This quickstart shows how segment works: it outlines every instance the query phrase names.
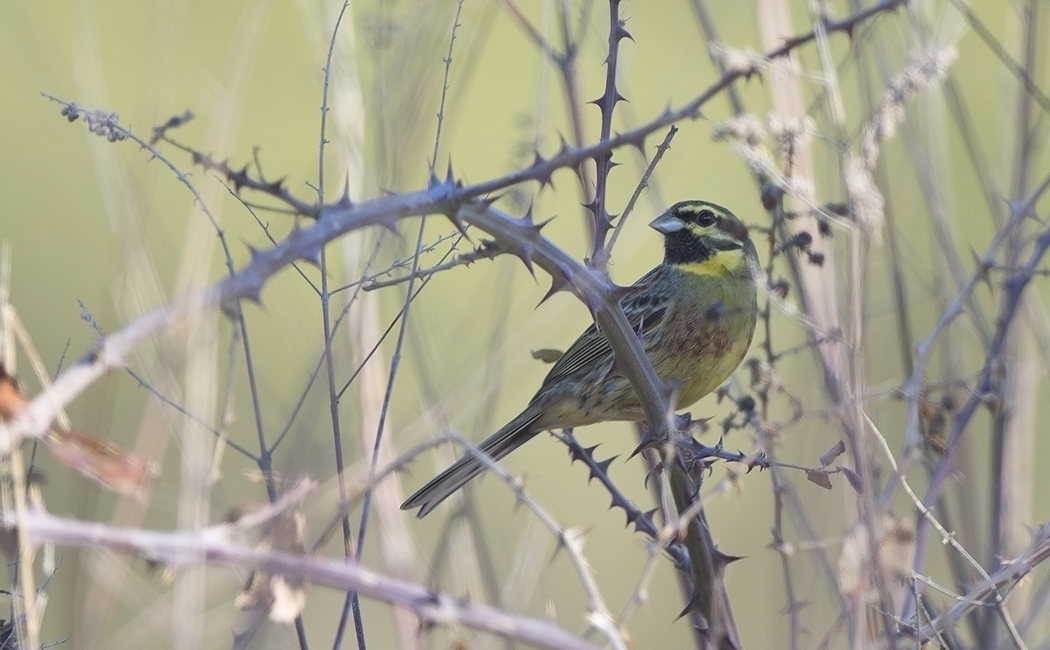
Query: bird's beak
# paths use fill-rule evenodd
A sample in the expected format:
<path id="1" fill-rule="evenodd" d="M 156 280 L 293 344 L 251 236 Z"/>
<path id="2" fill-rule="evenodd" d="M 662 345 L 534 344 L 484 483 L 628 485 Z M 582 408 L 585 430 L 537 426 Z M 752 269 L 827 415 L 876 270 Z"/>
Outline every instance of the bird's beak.
<path id="1" fill-rule="evenodd" d="M 680 219 L 676 217 L 671 213 L 667 212 L 658 217 L 649 224 L 650 227 L 665 235 L 682 230 L 686 224 Z"/>

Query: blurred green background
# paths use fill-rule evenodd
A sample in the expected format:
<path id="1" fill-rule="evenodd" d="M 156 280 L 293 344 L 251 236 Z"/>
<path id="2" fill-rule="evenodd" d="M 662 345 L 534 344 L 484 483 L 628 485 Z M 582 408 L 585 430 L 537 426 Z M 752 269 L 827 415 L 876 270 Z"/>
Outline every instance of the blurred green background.
<path id="1" fill-rule="evenodd" d="M 109 332 L 180 293 L 224 276 L 225 266 L 211 225 L 169 169 L 130 142 L 112 144 L 65 120 L 41 92 L 119 114 L 121 123 L 146 138 L 152 127 L 189 108 L 198 117 L 173 136 L 238 168 L 257 158 L 269 179 L 287 176 L 289 189 L 306 201 L 316 198 L 322 71 L 336 3 L 292 2 L 0 2 L 0 114 L 5 125 L 0 159 L 0 239 L 11 247 L 11 301 L 52 373 L 89 350 L 97 335 L 84 313 Z M 848 295 L 849 235 L 845 226 L 817 246 L 839 261 L 824 272 L 840 276 L 838 303 L 844 319 L 859 298 L 868 335 L 860 345 L 870 414 L 898 449 L 906 406 L 891 394 L 906 377 L 890 272 L 895 261 L 905 273 L 911 335 L 922 339 L 997 228 L 962 138 L 974 138 L 1002 198 L 1013 198 L 1017 83 L 949 2 L 915 3 L 829 43 L 845 101 L 846 124 L 830 121 L 815 45 L 798 50 L 807 107 L 816 121 L 814 195 L 819 201 L 844 201 L 836 137 L 856 148 L 867 115 L 861 87 L 880 97 L 886 79 L 860 77 L 860 64 L 892 76 L 922 47 L 958 47 L 952 83 L 971 120 L 965 131 L 951 123 L 940 87 L 909 101 L 905 126 L 884 147 L 882 189 L 899 246 L 894 260 L 885 233 L 864 258 L 867 296 Z M 398 453 L 450 427 L 478 441 L 520 410 L 548 369 L 529 350 L 566 347 L 590 319 L 576 299 L 562 293 L 538 306 L 550 280 L 506 256 L 437 275 L 413 305 L 386 433 Z M 350 175 L 358 199 L 426 184 L 455 2 L 355 2 L 341 36 L 343 60 L 337 68 L 326 178 L 330 198 L 354 168 L 344 124 L 357 124 L 364 136 L 363 173 Z M 437 167 L 471 184 L 529 165 L 535 147 L 548 156 L 571 131 L 559 74 L 500 3 L 467 1 L 454 47 Z M 225 569 L 199 569 L 196 599 L 138 561 L 109 554 L 58 549 L 61 564 L 49 582 L 42 641 L 68 640 L 75 647 L 131 647 L 149 643 L 224 648 L 242 619 L 232 602 L 243 576 Z M 46 505 L 55 514 L 167 529 L 185 521 L 186 485 L 214 442 L 124 374 L 115 371 L 94 386 L 69 409 L 75 425 L 136 448 L 162 464 L 164 474 L 143 504 L 115 497 L 41 455 Z M 748 168 L 730 144 L 711 141 L 712 125 L 733 114 L 721 96 L 704 106 L 704 119 L 684 122 L 625 229 L 609 270 L 616 281 L 629 284 L 659 261 L 661 244 L 645 224 L 673 201 L 700 197 L 725 205 L 751 225 L 769 224 Z M 633 3 L 621 10 L 633 39 L 622 44 L 616 130 L 626 130 L 694 97 L 718 78 L 690 2 Z M 505 461 L 506 468 L 527 475 L 530 493 L 564 525 L 587 530 L 587 554 L 611 611 L 619 613 L 638 584 L 646 558 L 644 539 L 624 529 L 622 512 L 607 510 L 608 496 L 556 442 L 542 436 Z M 713 534 L 725 553 L 746 557 L 727 571 L 731 599 L 748 648 L 777 647 L 787 632 L 780 557 L 770 549 L 773 503 L 769 473 L 753 472 L 707 503 Z M 476 500 L 498 582 L 514 591 L 502 596 L 510 609 L 535 616 L 551 615 L 570 631 L 583 631 L 584 595 L 569 561 L 504 487 L 490 477 L 477 486 Z M 323 339 L 319 300 L 301 276 L 289 268 L 266 287 L 262 305 L 246 307 L 262 412 L 271 441 L 285 426 L 320 355 Z M 213 423 L 218 422 L 230 322 L 215 316 L 214 334 L 174 330 L 142 346 L 130 366 L 158 390 Z M 429 557 L 444 538 L 465 545 L 465 532 L 448 533 L 442 512 L 418 522 L 405 512 L 398 538 L 384 524 L 371 527 L 364 563 L 488 603 L 468 562 L 429 569 Z M 323 484 L 307 508 L 312 534 L 327 521 L 337 500 L 326 392 L 316 383 L 274 457 L 282 476 L 311 475 Z M 780 380 L 805 405 L 805 420 L 782 433 L 778 454 L 805 466 L 842 437 L 809 350 L 779 364 Z M 517 215 L 531 202 L 538 219 L 556 217 L 544 233 L 579 258 L 589 250 L 579 180 L 563 170 L 542 193 L 531 182 L 496 205 Z M 661 560 L 648 590 L 649 600 L 627 626 L 636 647 L 678 647 L 692 640 L 671 563 Z M 194 168 L 186 155 L 170 147 L 163 152 L 193 180 L 223 225 L 238 265 L 268 240 L 258 224 L 213 173 Z M 789 474 L 819 547 L 834 565 L 856 496 L 838 476 L 830 492 Z M 815 647 L 838 616 L 834 586 L 811 550 L 791 559 L 806 628 L 803 647 Z M 589 101 L 603 92 L 608 8 L 603 3 L 569 2 L 579 33 L 580 95 Z M 203 497 L 205 522 L 217 522 L 230 507 L 266 497 L 247 457 L 227 450 L 220 479 Z M 337 383 L 347 381 L 363 343 L 385 328 L 404 303 L 404 284 L 374 293 L 376 313 L 351 309 Z M 931 368 L 931 382 L 970 378 L 982 359 L 974 321 L 962 317 Z M 759 19 L 766 3 L 710 2 L 722 41 L 734 49 L 765 51 Z M 980 419 L 960 461 L 960 501 L 987 502 L 988 422 Z M 314 647 L 330 646 L 342 596 L 314 588 L 303 618 Z M 618 150 L 609 193 L 610 211 L 620 213 L 646 165 L 636 149 Z M 1008 2 L 979 1 L 970 5 L 1012 56 L 1022 24 Z M 342 407 L 347 458 L 363 477 L 369 451 L 355 387 Z M 602 443 L 598 456 L 627 455 L 636 444 L 631 426 L 608 423 L 577 432 L 586 445 Z M 258 445 L 244 367 L 238 372 L 231 439 L 251 450 Z M 388 605 L 363 603 L 370 648 L 402 643 Z M 982 506 L 956 522 L 959 538 L 984 561 L 989 513 Z M 366 232 L 330 249 L 332 285 L 345 283 L 347 249 L 369 256 L 379 233 Z M 398 236 L 382 236 L 375 269 L 409 256 L 418 220 L 406 220 Z M 749 112 L 763 120 L 772 109 L 767 75 L 736 83 Z M 638 459 L 613 463 L 611 475 L 639 504 L 650 504 Z M 213 350 L 214 400 L 193 401 L 196 346 Z M 448 449 L 424 454 L 399 481 L 407 495 L 452 457 Z M 557 3 L 522 3 L 520 9 L 559 46 Z M 806 342 L 805 329 L 789 314 L 777 312 L 774 344 L 781 351 Z M 295 646 L 293 628 L 274 624 L 255 642 L 270 647 Z M 382 395 L 393 349 L 392 336 L 369 365 Z M 999 294 L 992 284 L 975 292 L 988 327 Z M 293 220 L 284 214 L 258 212 L 276 238 L 288 233 Z M 690 409 L 695 417 L 722 417 L 731 410 L 710 397 Z M 797 34 L 809 30 L 807 2 L 786 2 Z M 590 104 L 582 109 L 588 143 L 597 139 L 600 113 Z M 435 241 L 454 232 L 444 217 L 431 217 L 425 239 Z M 355 109 L 348 75 L 357 67 L 363 111 Z M 1050 158 L 1041 146 L 1031 167 L 1040 179 Z M 39 388 L 23 359 L 18 372 L 32 393 Z M 736 431 L 726 445 L 748 449 L 753 442 Z M 1032 522 L 1047 519 L 1045 499 L 1030 512 Z M 1046 443 L 1036 438 L 1031 458 L 1045 458 Z M 1045 390 L 1042 371 L 1034 371 L 1032 391 Z M 1033 301 L 1046 295 L 1045 280 L 1036 280 Z M 1032 494 L 1046 493 L 1046 479 L 1036 476 Z M 342 545 L 333 540 L 324 551 L 340 558 Z M 716 464 L 709 487 L 727 476 Z M 786 421 L 791 408 L 783 401 L 775 413 Z M 440 630 L 430 645 L 450 643 Z M 647 140 L 649 156 L 663 132 Z M 807 535 L 788 525 L 794 542 Z"/>

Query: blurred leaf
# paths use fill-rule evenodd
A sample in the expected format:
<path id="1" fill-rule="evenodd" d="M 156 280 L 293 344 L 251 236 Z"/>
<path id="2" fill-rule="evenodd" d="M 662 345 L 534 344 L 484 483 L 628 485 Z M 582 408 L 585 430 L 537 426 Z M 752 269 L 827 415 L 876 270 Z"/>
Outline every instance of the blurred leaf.
<path id="1" fill-rule="evenodd" d="M 277 622 L 292 622 L 301 612 L 305 605 L 307 583 L 304 579 L 271 574 L 253 570 L 234 602 L 240 610 L 265 610 L 270 620 Z M 273 550 L 300 556 L 305 555 L 305 520 L 297 508 L 293 511 L 282 512 L 266 525 L 256 546 L 257 550 L 264 552 Z"/>
<path id="2" fill-rule="evenodd" d="M 832 484 L 827 472 L 823 470 L 807 470 L 806 473 L 807 479 L 811 482 L 824 488 L 830 490 L 832 489 Z"/>
<path id="3" fill-rule="evenodd" d="M 836 468 L 843 473 L 854 490 L 859 493 L 862 491 L 862 483 L 859 475 L 855 471 L 850 468 L 841 466 Z"/>
<path id="4" fill-rule="evenodd" d="M 838 577 L 840 592 L 847 597 L 860 596 L 865 602 L 876 603 L 879 597 L 874 576 L 880 571 L 895 599 L 903 597 L 904 588 L 912 574 L 912 565 L 915 549 L 915 536 L 913 527 L 902 518 L 888 512 L 882 514 L 875 527 L 874 536 L 877 543 L 878 554 L 871 553 L 869 543 L 872 535 L 866 522 L 859 521 L 845 534 L 838 566 Z"/>
<path id="5" fill-rule="evenodd" d="M 45 440 L 48 447 L 55 457 L 64 464 L 107 488 L 123 494 L 139 496 L 150 482 L 159 475 L 159 470 L 155 463 L 141 456 L 127 451 L 110 441 L 79 431 L 58 431 L 52 430 Z"/>
<path id="6" fill-rule="evenodd" d="M 158 468 L 152 461 L 127 451 L 112 442 L 76 430 L 60 431 L 52 429 L 45 439 L 47 446 L 58 460 L 68 467 L 114 491 L 135 496 L 140 495 L 148 483 L 158 475 Z M 8 372 L 5 365 L 0 361 L 0 418 L 10 420 L 27 407 L 29 400 L 19 388 L 15 377 Z"/>
<path id="7" fill-rule="evenodd" d="M 28 400 L 19 388 L 15 377 L 8 372 L 4 363 L 0 362 L 0 417 L 4 420 L 11 420 L 28 405 Z"/>
<path id="8" fill-rule="evenodd" d="M 845 453 L 846 449 L 844 442 L 842 440 L 838 440 L 829 450 L 819 457 L 819 462 L 822 467 L 828 467 L 836 458 Z"/>
<path id="9" fill-rule="evenodd" d="M 548 349 L 544 348 L 544 349 L 533 350 L 531 353 L 533 358 L 549 364 L 557 362 L 564 352 L 554 349 Z"/>

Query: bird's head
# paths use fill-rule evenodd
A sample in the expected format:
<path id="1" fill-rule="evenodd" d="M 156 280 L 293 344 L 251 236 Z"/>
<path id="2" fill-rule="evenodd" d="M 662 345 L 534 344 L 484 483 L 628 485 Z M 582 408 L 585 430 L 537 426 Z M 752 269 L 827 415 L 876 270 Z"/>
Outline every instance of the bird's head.
<path id="1" fill-rule="evenodd" d="M 721 275 L 727 272 L 750 271 L 749 266 L 758 262 L 754 246 L 749 237 L 747 227 L 728 210 L 716 204 L 698 200 L 677 202 L 649 225 L 662 234 L 665 242 L 665 263 L 684 267 L 696 273 Z"/>

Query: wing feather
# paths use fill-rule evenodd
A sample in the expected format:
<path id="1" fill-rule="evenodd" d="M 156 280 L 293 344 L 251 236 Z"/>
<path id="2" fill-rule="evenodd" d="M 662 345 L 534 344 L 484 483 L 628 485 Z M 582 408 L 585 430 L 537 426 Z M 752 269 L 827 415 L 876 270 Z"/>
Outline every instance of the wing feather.
<path id="1" fill-rule="evenodd" d="M 667 272 L 663 266 L 658 266 L 633 284 L 640 289 L 626 298 L 621 302 L 625 315 L 633 327 L 644 334 L 654 328 L 662 321 L 671 298 L 668 282 L 659 276 Z M 568 376 L 577 374 L 612 356 L 612 350 L 605 336 L 599 333 L 596 325 L 592 324 L 569 348 L 556 362 L 541 385 L 546 386 Z"/>

